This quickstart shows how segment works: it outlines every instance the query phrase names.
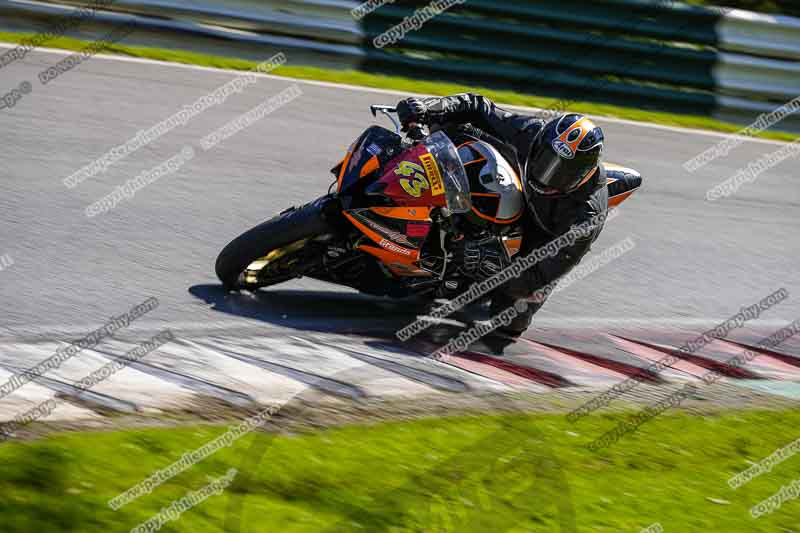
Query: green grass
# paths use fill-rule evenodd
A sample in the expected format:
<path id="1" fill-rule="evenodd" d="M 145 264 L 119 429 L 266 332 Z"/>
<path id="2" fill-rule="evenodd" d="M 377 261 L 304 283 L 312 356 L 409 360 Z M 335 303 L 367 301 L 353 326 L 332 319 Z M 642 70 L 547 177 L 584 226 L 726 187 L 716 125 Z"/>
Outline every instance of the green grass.
<path id="1" fill-rule="evenodd" d="M 467 92 L 478 92 L 499 103 L 540 108 L 544 109 L 563 105 L 559 99 L 545 97 L 459 84 L 417 80 L 396 76 L 373 74 L 351 70 L 339 70 L 302 66 L 284 66 L 275 70 L 273 74 L 289 78 L 324 81 L 368 87 L 396 90 L 401 92 L 429 94 L 442 96 Z M 671 126 L 678 126 L 730 133 L 741 131 L 743 126 L 725 122 L 702 116 L 652 111 L 605 104 L 586 102 L 571 102 L 568 110 L 595 116 L 605 116 Z M 258 64 L 254 61 L 206 55 L 192 52 L 113 44 L 105 52 L 144 58 L 204 66 L 238 70 L 248 70 Z M 75 50 L 81 50 L 88 42 L 71 38 L 61 37 L 46 43 L 47 47 Z M 792 142 L 798 135 L 780 131 L 764 131 L 756 135 L 761 138 Z M 18 43 L 30 34 L 0 32 L 0 41 Z"/>
<path id="2" fill-rule="evenodd" d="M 201 488 L 233 467 L 240 471 L 235 483 L 222 495 L 211 497 L 162 529 L 171 532 L 238 532 L 225 518 L 230 505 L 241 503 L 242 532 L 404 531 L 513 532 L 542 531 L 636 532 L 659 521 L 667 532 L 796 532 L 800 521 L 800 501 L 785 502 L 780 510 L 754 521 L 748 509 L 800 476 L 800 457 L 792 458 L 734 492 L 726 479 L 799 437 L 800 412 L 734 412 L 718 416 L 663 415 L 603 452 L 591 453 L 583 446 L 615 424 L 617 416 L 593 416 L 571 426 L 562 415 L 473 416 L 348 427 L 289 436 L 251 434 L 116 512 L 108 508 L 105 502 L 223 432 L 225 427 L 205 426 L 92 433 L 58 433 L 36 441 L 9 442 L 0 446 L 0 523 L 6 533 L 126 532 L 191 491 Z"/>

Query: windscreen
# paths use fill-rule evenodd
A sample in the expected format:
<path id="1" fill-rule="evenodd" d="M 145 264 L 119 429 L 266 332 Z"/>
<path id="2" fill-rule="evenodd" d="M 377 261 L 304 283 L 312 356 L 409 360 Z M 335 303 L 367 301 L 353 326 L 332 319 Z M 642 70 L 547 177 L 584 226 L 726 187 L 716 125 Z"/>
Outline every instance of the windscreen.
<path id="1" fill-rule="evenodd" d="M 470 190 L 467 174 L 454 144 L 445 133 L 439 131 L 428 137 L 423 143 L 436 160 L 444 182 L 448 209 L 453 213 L 465 213 L 471 210 Z"/>

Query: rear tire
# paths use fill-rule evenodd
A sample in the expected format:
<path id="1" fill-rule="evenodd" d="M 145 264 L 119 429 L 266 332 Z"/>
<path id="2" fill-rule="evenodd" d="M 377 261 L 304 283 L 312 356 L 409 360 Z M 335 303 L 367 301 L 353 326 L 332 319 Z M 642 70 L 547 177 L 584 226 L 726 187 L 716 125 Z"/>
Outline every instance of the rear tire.
<path id="1" fill-rule="evenodd" d="M 323 213 L 326 203 L 331 201 L 330 197 L 324 197 L 316 201 L 297 208 L 292 208 L 244 233 L 225 247 L 217 258 L 215 268 L 217 276 L 227 290 L 244 288 L 239 278 L 249 265 L 273 251 L 305 239 L 310 239 L 333 232 Z M 287 279 L 275 280 L 276 284 Z"/>

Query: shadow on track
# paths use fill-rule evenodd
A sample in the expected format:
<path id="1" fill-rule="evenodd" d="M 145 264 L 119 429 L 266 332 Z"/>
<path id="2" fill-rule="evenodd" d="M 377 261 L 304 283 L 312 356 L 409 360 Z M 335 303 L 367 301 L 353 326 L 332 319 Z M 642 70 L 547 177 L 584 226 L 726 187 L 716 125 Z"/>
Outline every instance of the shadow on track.
<path id="1" fill-rule="evenodd" d="M 189 293 L 211 305 L 213 310 L 231 315 L 258 320 L 278 326 L 305 331 L 345 334 L 369 335 L 403 344 L 395 336 L 396 332 L 414 321 L 429 310 L 429 301 L 419 298 L 398 300 L 348 292 L 332 292 L 289 290 L 277 290 L 236 293 L 228 293 L 219 285 L 204 284 L 190 287 Z M 461 328 L 452 326 L 431 327 L 425 336 L 429 339 L 449 338 Z M 465 320 L 463 316 L 453 316 L 457 320 Z"/>

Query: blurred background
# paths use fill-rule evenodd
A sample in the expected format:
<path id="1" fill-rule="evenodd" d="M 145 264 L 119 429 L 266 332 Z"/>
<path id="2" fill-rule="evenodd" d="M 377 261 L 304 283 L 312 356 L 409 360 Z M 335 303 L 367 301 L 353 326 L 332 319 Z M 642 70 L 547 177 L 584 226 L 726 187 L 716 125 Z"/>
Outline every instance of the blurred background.
<path id="1" fill-rule="evenodd" d="M 570 103 L 588 101 L 720 118 L 741 122 L 771 110 L 800 94 L 800 22 L 797 4 L 788 0 L 734 0 L 723 2 L 682 2 L 646 0 L 474 0 L 457 4 L 392 46 L 375 48 L 373 39 L 430 2 L 401 0 L 386 3 L 362 17 L 350 13 L 362 2 L 341 0 L 117 0 L 68 35 L 91 39 L 132 14 L 140 26 L 124 43 L 254 60 L 267 58 L 277 48 L 286 52 L 292 65 L 308 65 L 447 82 L 567 99 Z M 80 1 L 36 2 L 1 0 L 0 30 L 33 32 Z M 797 116 L 785 120 L 783 129 L 798 129 Z"/>

